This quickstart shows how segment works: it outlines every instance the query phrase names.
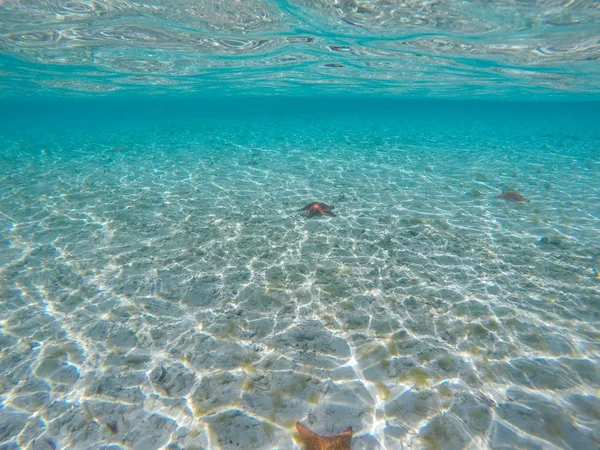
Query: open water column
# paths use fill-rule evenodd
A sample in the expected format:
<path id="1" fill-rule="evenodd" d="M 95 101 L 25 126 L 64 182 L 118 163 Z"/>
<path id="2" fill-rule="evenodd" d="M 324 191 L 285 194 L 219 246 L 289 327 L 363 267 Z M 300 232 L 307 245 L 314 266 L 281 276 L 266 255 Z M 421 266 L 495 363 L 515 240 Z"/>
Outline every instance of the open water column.
<path id="1" fill-rule="evenodd" d="M 598 450 L 600 444 L 600 2 L 583 0 L 0 0 L 0 450 L 183 450 L 510 450 Z"/>

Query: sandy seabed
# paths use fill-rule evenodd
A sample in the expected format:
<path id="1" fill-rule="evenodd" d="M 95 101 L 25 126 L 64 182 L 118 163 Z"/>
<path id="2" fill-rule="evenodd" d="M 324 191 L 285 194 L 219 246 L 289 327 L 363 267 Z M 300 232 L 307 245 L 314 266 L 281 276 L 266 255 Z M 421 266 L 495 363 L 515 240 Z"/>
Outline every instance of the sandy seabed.
<path id="1" fill-rule="evenodd" d="M 26 135 L 4 131 L 0 185 L 0 448 L 147 449 L 298 449 L 294 434 L 297 419 L 321 435 L 354 428 L 353 449 L 594 449 L 600 447 L 600 349 L 599 138 L 543 129 L 451 127 L 440 129 L 386 123 L 307 123 L 283 120 L 276 128 L 243 122 L 226 126 L 187 124 L 149 126 L 145 129 L 59 132 L 48 130 Z M 337 216 L 307 219 L 297 210 L 315 199 L 334 205 Z M 505 189 L 519 190 L 531 203 L 512 203 L 494 198 Z"/>

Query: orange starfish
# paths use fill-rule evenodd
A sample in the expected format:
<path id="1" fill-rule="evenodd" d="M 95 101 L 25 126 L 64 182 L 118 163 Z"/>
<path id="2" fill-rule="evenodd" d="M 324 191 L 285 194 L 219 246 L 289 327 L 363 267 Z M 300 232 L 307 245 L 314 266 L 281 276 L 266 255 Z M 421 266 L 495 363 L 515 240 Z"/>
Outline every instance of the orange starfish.
<path id="1" fill-rule="evenodd" d="M 299 422 L 297 422 L 296 427 L 305 446 L 305 450 L 351 450 L 351 446 L 350 446 L 353 433 L 352 431 L 352 427 L 349 427 L 340 434 L 332 436 L 321 436 L 313 432 Z"/>
<path id="2" fill-rule="evenodd" d="M 322 202 L 312 202 L 304 207 L 299 211 L 306 211 L 308 218 L 312 217 L 316 215 L 323 215 L 336 216 L 333 212 L 334 207 L 326 204 Z"/>
<path id="3" fill-rule="evenodd" d="M 525 198 L 519 193 L 515 191 L 504 191 L 504 192 L 496 197 L 497 198 L 505 199 L 505 200 L 513 202 L 530 202 L 530 200 Z"/>

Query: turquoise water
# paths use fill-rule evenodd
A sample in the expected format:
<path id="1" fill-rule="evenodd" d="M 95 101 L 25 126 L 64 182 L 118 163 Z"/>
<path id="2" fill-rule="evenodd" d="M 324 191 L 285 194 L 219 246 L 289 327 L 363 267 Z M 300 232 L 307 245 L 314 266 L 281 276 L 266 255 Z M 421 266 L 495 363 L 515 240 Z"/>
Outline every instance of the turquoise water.
<path id="1" fill-rule="evenodd" d="M 546 0 L 525 2 L 351 1 L 300 0 L 188 1 L 0 1 L 0 450 L 9 449 L 304 449 L 295 428 L 297 421 L 323 436 L 353 428 L 353 450 L 596 449 L 600 447 L 600 53 L 598 2 Z M 300 209 L 317 200 L 333 206 L 336 216 L 307 217 Z M 497 196 L 515 190 L 529 201 L 511 202 Z"/>
<path id="2" fill-rule="evenodd" d="M 5 103 L 0 131 L 2 174 L 0 180 L 0 346 L 0 386 L 3 448 L 299 448 L 293 433 L 296 420 L 325 435 L 354 427 L 353 449 L 442 448 L 597 448 L 599 442 L 600 322 L 600 159 L 597 103 L 520 104 L 337 100 L 253 101 Z M 306 219 L 298 210 L 315 199 L 334 205 L 337 216 Z M 518 190 L 530 203 L 511 203 L 495 197 L 507 189 Z"/>

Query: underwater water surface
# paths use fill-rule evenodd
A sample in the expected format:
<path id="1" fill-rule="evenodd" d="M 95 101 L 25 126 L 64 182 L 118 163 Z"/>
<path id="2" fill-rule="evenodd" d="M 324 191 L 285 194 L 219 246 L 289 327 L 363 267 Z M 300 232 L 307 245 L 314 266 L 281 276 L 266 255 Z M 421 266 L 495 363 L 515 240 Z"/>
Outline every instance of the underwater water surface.
<path id="1" fill-rule="evenodd" d="M 0 135 L 0 403 L 0 439 L 4 448 L 300 449 L 294 427 L 297 420 L 323 435 L 353 427 L 352 449 L 597 448 L 600 441 L 598 390 L 600 386 L 600 240 L 600 137 L 596 104 L 499 104 L 478 102 L 302 101 L 228 101 L 130 104 L 126 102 L 33 103 L 5 105 Z M 336 216 L 307 217 L 297 210 L 315 200 L 334 205 Z M 496 197 L 505 190 L 518 190 L 530 202 L 510 202 Z"/>
<path id="2" fill-rule="evenodd" d="M 446 98 L 561 98 L 598 96 L 600 92 L 600 9 L 596 0 L 469 0 L 142 0 L 47 0 L 27 1 L 1 0 L 0 5 L 0 96 L 85 96 L 137 94 L 146 95 L 345 95 L 368 94 Z"/>

